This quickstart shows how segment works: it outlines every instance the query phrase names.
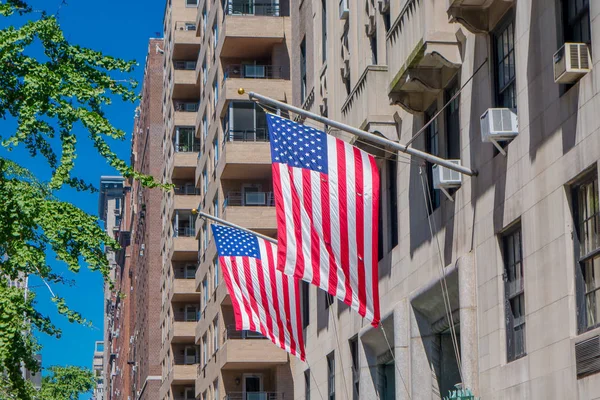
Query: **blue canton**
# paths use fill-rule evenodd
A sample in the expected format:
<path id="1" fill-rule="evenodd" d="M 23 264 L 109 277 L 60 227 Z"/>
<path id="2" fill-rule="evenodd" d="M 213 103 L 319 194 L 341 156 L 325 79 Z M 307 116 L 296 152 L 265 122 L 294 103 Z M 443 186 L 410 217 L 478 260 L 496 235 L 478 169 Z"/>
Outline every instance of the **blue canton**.
<path id="1" fill-rule="evenodd" d="M 219 256 L 224 257 L 232 256 L 233 257 L 252 257 L 260 259 L 260 251 L 257 237 L 238 229 L 219 225 L 212 224 L 213 236 L 214 236 Z"/>
<path id="2" fill-rule="evenodd" d="M 326 134 L 322 131 L 303 125 L 297 123 L 287 119 L 268 113 L 267 118 L 270 139 L 272 162 L 286 164 L 293 167 L 304 168 L 323 173 L 327 173 L 327 141 Z"/>

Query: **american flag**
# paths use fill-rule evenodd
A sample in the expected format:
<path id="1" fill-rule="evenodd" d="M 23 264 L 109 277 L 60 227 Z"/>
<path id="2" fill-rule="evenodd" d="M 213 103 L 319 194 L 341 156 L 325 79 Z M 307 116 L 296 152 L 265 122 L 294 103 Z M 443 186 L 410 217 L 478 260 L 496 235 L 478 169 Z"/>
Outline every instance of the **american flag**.
<path id="1" fill-rule="evenodd" d="M 377 231 L 379 191 L 379 174 L 374 157 L 343 141 L 317 130 L 271 114 L 267 114 L 268 126 L 270 136 L 274 189 L 279 238 L 277 268 L 282 269 L 285 273 L 316 285 L 350 306 L 374 326 L 378 325 L 380 319 L 378 287 Z"/>
<path id="2" fill-rule="evenodd" d="M 305 361 L 305 350 L 303 341 L 300 308 L 299 281 L 282 273 L 275 268 L 277 248 L 274 244 L 238 229 L 217 225 L 212 225 L 213 234 L 215 239 L 220 263 L 224 277 L 233 305 L 237 330 L 248 330 L 261 333 L 281 348 Z"/>

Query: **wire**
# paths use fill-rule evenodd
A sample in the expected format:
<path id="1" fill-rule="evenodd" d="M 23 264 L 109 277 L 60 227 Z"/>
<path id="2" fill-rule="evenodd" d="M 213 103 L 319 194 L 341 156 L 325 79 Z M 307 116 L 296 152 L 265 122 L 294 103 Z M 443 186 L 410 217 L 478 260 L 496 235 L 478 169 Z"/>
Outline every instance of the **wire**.
<path id="1" fill-rule="evenodd" d="M 440 266 L 439 272 L 440 274 L 440 282 L 446 315 L 450 325 L 450 331 L 453 348 L 457 362 L 457 364 L 461 381 L 464 381 L 462 371 L 462 366 L 460 354 L 454 322 L 452 314 L 450 301 L 446 278 L 443 270 L 444 268 L 441 252 L 441 248 L 438 236 L 434 234 L 434 227 L 437 232 L 437 228 L 435 222 L 429 212 L 427 218 L 431 236 L 436 241 Z M 426 189 L 425 182 L 428 184 L 427 177 L 423 178 L 423 170 L 421 167 L 419 171 L 421 177 L 421 181 L 426 209 L 432 209 L 432 205 L 431 198 L 428 191 Z"/>

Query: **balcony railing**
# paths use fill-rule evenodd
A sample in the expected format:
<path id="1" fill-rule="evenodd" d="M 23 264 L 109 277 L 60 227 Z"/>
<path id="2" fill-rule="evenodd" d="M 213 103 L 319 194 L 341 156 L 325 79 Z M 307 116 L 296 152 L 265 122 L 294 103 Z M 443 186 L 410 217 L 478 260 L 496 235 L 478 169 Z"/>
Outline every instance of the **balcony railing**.
<path id="1" fill-rule="evenodd" d="M 264 128 L 257 128 L 253 129 L 243 130 L 230 129 L 228 128 L 225 133 L 225 142 L 268 142 L 269 138 L 267 130 Z"/>
<path id="2" fill-rule="evenodd" d="M 225 11 L 227 15 L 245 15 L 268 16 L 280 16 L 279 0 L 229 0 L 226 6 Z"/>
<path id="3" fill-rule="evenodd" d="M 274 206 L 274 196 L 273 192 L 228 192 L 228 193 L 224 200 L 223 205 L 224 209 L 228 206 Z"/>
<path id="4" fill-rule="evenodd" d="M 235 325 L 228 325 L 223 333 L 223 340 L 226 341 L 230 339 L 240 340 L 259 339 L 267 339 L 262 334 L 257 332 L 249 331 L 241 330 L 243 331 L 236 330 Z"/>
<path id="5" fill-rule="evenodd" d="M 191 31 L 195 32 L 197 28 L 196 23 L 191 21 L 176 21 L 175 26 L 175 30 L 180 31 Z"/>
<path id="6" fill-rule="evenodd" d="M 224 399 L 229 400 L 284 400 L 284 393 L 274 392 L 229 392 Z"/>
<path id="7" fill-rule="evenodd" d="M 175 107 L 175 111 L 180 112 L 197 112 L 199 108 L 199 103 L 195 102 L 175 102 L 174 107 Z"/>
<path id="8" fill-rule="evenodd" d="M 266 65 L 244 64 L 239 64 L 237 65 L 229 65 L 225 67 L 224 74 L 224 84 L 226 79 L 231 78 L 256 79 L 282 79 L 282 66 Z"/>
<path id="9" fill-rule="evenodd" d="M 194 237 L 195 235 L 195 227 L 179 227 L 181 228 L 176 228 L 174 231 L 174 237 Z"/>
<path id="10" fill-rule="evenodd" d="M 174 69 L 177 70 L 195 70 L 196 68 L 197 62 L 195 61 L 174 61 Z"/>
<path id="11" fill-rule="evenodd" d="M 200 147 L 201 147 L 199 143 L 191 144 L 183 144 L 179 143 L 181 144 L 176 144 L 174 145 L 175 149 L 175 152 L 200 152 Z"/>
<path id="12" fill-rule="evenodd" d="M 186 185 L 184 186 L 176 186 L 174 189 L 175 194 L 178 195 L 199 195 L 201 194 L 200 189 L 190 185 Z"/>

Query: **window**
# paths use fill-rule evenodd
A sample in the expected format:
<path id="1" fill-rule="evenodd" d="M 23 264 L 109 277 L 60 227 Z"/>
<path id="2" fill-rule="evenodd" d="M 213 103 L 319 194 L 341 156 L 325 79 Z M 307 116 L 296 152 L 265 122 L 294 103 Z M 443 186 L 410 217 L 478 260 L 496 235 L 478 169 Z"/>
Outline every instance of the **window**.
<path id="1" fill-rule="evenodd" d="M 203 308 L 204 310 L 207 306 L 209 298 L 208 293 L 208 281 L 206 275 L 202 283 L 203 301 Z"/>
<path id="2" fill-rule="evenodd" d="M 219 217 L 219 206 L 218 193 L 216 193 L 213 202 L 213 213 L 215 217 Z"/>
<path id="3" fill-rule="evenodd" d="M 300 71 L 301 85 L 300 89 L 301 97 L 300 102 L 303 103 L 305 102 L 307 94 L 307 87 L 306 66 L 307 62 L 306 57 L 306 38 L 303 39 L 300 45 Z"/>
<path id="4" fill-rule="evenodd" d="M 215 352 L 218 350 L 219 346 L 219 337 L 218 333 L 219 331 L 218 322 L 218 318 L 215 318 L 214 322 L 213 320 L 213 333 L 214 331 L 213 340 L 213 352 Z"/>
<path id="5" fill-rule="evenodd" d="M 185 279 L 193 279 L 195 278 L 196 266 L 192 264 L 188 265 L 186 265 L 185 270 Z"/>
<path id="6" fill-rule="evenodd" d="M 309 300 L 309 294 L 310 296 L 309 287 L 310 289 L 309 283 L 305 281 L 301 281 L 302 301 L 302 316 L 303 328 L 305 328 L 310 324 L 309 315 L 309 307 L 310 309 Z"/>
<path id="7" fill-rule="evenodd" d="M 207 11 L 206 4 L 203 8 L 202 12 L 202 16 L 203 30 L 204 34 L 206 33 L 207 23 Z"/>
<path id="8" fill-rule="evenodd" d="M 213 171 L 216 171 L 218 163 L 219 157 L 219 152 L 218 139 L 216 136 L 213 142 L 213 163 L 214 161 L 213 167 Z"/>
<path id="9" fill-rule="evenodd" d="M 589 0 L 562 0 L 563 32 L 565 42 L 591 43 L 590 24 L 590 19 Z"/>
<path id="10" fill-rule="evenodd" d="M 335 400 L 335 364 L 334 351 L 327 356 L 328 385 L 328 400 Z"/>
<path id="11" fill-rule="evenodd" d="M 203 183 L 204 195 L 206 195 L 208 191 L 208 180 L 207 171 L 205 167 L 202 174 Z"/>
<path id="12" fill-rule="evenodd" d="M 304 371 L 304 376 L 305 396 L 305 400 L 310 400 L 310 386 L 311 388 L 310 379 L 310 369 L 308 369 Z"/>
<path id="13" fill-rule="evenodd" d="M 205 252 L 208 246 L 208 238 L 206 226 L 206 223 L 204 223 L 202 227 L 203 248 L 203 249 Z"/>
<path id="14" fill-rule="evenodd" d="M 328 309 L 333 303 L 334 298 L 333 295 L 332 295 L 327 292 L 323 291 L 318 291 L 321 292 L 322 292 L 324 296 L 325 305 L 325 309 Z"/>
<path id="15" fill-rule="evenodd" d="M 203 353 L 203 367 L 205 367 L 207 363 L 208 359 L 208 344 L 207 335 L 205 334 L 202 339 Z"/>
<path id="16" fill-rule="evenodd" d="M 206 84 L 207 78 L 207 69 L 206 60 L 205 60 L 202 65 L 202 78 L 203 86 L 207 85 Z"/>
<path id="17" fill-rule="evenodd" d="M 359 398 L 360 372 L 359 364 L 358 345 L 358 339 L 359 338 L 355 337 L 349 341 L 351 357 L 352 359 L 352 371 L 353 393 L 353 399 L 356 400 Z"/>
<path id="18" fill-rule="evenodd" d="M 219 281 L 219 265 L 218 256 L 215 256 L 215 258 L 213 260 L 214 269 L 213 267 L 214 272 L 213 276 L 214 282 L 213 290 L 216 291 L 218 287 Z"/>
<path id="19" fill-rule="evenodd" d="M 218 40 L 218 25 L 216 21 L 215 22 L 213 28 L 213 40 L 214 38 L 213 47 L 213 54 L 217 52 L 216 51 Z"/>
<path id="20" fill-rule="evenodd" d="M 115 210 L 116 210 L 120 211 L 121 207 L 121 199 L 119 198 L 115 198 Z"/>
<path id="21" fill-rule="evenodd" d="M 213 84 L 214 96 L 214 109 L 216 113 L 216 109 L 218 102 L 219 93 L 218 86 L 218 81 L 216 77 Z"/>
<path id="22" fill-rule="evenodd" d="M 326 0 L 321 0 L 322 6 L 322 36 L 321 40 L 322 44 L 322 59 L 323 63 L 325 63 L 327 59 L 327 13 Z"/>
<path id="23" fill-rule="evenodd" d="M 522 243 L 521 226 L 519 224 L 502 235 L 504 266 L 505 298 L 505 312 L 507 348 L 507 360 L 508 362 L 518 359 L 526 354 L 525 341 L 525 318 L 524 295 L 523 272 Z"/>
<path id="24" fill-rule="evenodd" d="M 186 305 L 185 310 L 185 321 L 188 322 L 195 322 L 199 320 L 198 315 L 198 310 L 196 305 Z"/>
<path id="25" fill-rule="evenodd" d="M 494 50 L 493 53 L 495 65 L 495 92 L 496 100 L 495 102 L 497 107 L 504 107 L 513 109 L 517 109 L 516 96 L 515 56 L 514 43 L 514 16 L 511 12 L 506 19 L 499 24 L 499 28 L 493 33 L 492 37 Z"/>
<path id="26" fill-rule="evenodd" d="M 457 94 L 459 89 L 457 80 L 454 80 L 445 91 L 445 102 L 449 103 L 445 110 L 446 134 L 446 157 L 449 159 L 461 159 L 460 136 L 460 125 L 459 112 L 460 96 Z M 450 101 L 456 94 L 456 96 L 450 103 Z"/>
<path id="27" fill-rule="evenodd" d="M 213 392 L 214 394 L 213 399 L 216 400 L 220 400 L 219 395 L 219 383 L 217 378 L 213 383 Z"/>
<path id="28" fill-rule="evenodd" d="M 426 152 L 430 154 L 438 156 L 440 155 L 439 146 L 439 129 L 437 119 L 434 119 L 429 125 L 426 130 Z M 427 161 L 427 177 L 429 189 L 428 210 L 429 214 L 433 213 L 440 205 L 440 193 L 439 189 L 433 189 L 433 164 Z M 435 105 L 425 112 L 425 123 L 430 122 L 437 111 Z"/>
<path id="29" fill-rule="evenodd" d="M 198 5 L 198 0 L 186 0 L 186 7 L 197 7 Z"/>
<path id="30" fill-rule="evenodd" d="M 576 227 L 575 232 L 575 249 L 578 265 L 576 272 L 578 323 L 578 329 L 580 333 L 591 329 L 600 326 L 600 207 L 600 203 L 597 173 L 594 169 L 594 173 L 587 175 L 584 179 L 574 186 L 572 192 L 575 223 Z"/>

